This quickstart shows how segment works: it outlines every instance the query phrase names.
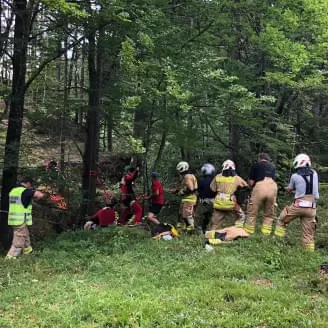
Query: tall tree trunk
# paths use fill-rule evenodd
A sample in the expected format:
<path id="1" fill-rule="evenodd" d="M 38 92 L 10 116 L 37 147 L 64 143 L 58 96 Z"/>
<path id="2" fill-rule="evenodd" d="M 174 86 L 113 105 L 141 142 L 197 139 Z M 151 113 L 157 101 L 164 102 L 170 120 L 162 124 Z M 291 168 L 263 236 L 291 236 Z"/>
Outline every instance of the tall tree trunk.
<path id="1" fill-rule="evenodd" d="M 69 97 L 71 93 L 71 89 L 73 81 L 73 74 L 76 69 L 77 59 L 77 48 L 74 47 L 72 50 L 72 55 L 69 62 L 68 73 L 67 83 L 68 91 L 67 90 L 68 95 Z M 66 51 L 65 58 L 68 62 L 67 53 Z M 77 38 L 77 32 L 75 32 L 75 38 Z M 66 39 L 66 48 L 67 46 L 67 37 Z"/>
<path id="2" fill-rule="evenodd" d="M 7 222 L 9 203 L 8 195 L 11 187 L 15 185 L 17 178 L 19 159 L 19 154 L 21 138 L 24 106 L 26 69 L 27 55 L 29 14 L 27 8 L 27 0 L 14 0 L 13 4 L 16 16 L 15 20 L 14 39 L 13 68 L 13 76 L 8 125 L 5 148 L 1 198 L 0 227 L 0 239 L 2 246 L 6 249 L 10 246 L 11 238 Z"/>
<path id="3" fill-rule="evenodd" d="M 158 150 L 156 158 L 153 166 L 152 171 L 156 171 L 157 170 L 159 165 L 164 151 L 167 136 L 168 130 L 167 132 L 167 128 L 165 128 L 162 134 L 160 145 Z"/>
<path id="4" fill-rule="evenodd" d="M 85 66 L 86 48 L 86 44 L 84 40 L 81 47 L 81 58 L 80 77 L 80 85 L 79 83 L 80 91 L 79 89 L 80 94 L 80 98 L 83 99 L 84 97 L 85 77 Z M 78 124 L 82 124 L 84 115 L 84 111 L 80 108 L 81 109 L 77 109 L 76 114 L 76 123 Z"/>
<path id="5" fill-rule="evenodd" d="M 166 125 L 166 119 L 164 119 L 164 125 L 161 140 L 160 144 L 155 161 L 153 166 L 152 171 L 156 171 L 157 170 L 161 160 L 163 152 L 164 152 L 165 145 L 168 132 L 168 128 Z M 165 115 L 167 112 L 167 99 L 166 94 L 164 94 L 163 99 L 163 108 Z"/>
<path id="6" fill-rule="evenodd" d="M 144 137 L 146 127 L 147 117 L 148 116 L 146 111 L 144 107 L 142 106 L 140 106 L 135 110 L 134 121 L 133 136 L 136 138 L 143 139 Z"/>
<path id="7" fill-rule="evenodd" d="M 101 129 L 100 124 L 100 119 L 102 118 L 103 106 L 102 102 L 103 92 L 103 81 L 104 71 L 103 66 L 104 50 L 103 46 L 104 40 L 104 31 L 102 27 L 98 32 L 98 38 L 96 46 L 96 59 L 95 57 L 96 65 L 96 80 L 97 78 L 96 84 L 98 88 L 97 93 L 97 109 L 98 115 L 96 131 L 97 131 L 97 139 L 98 141 L 95 146 L 97 147 L 96 152 L 96 160 L 97 164 L 99 162 L 100 132 Z"/>
<path id="8" fill-rule="evenodd" d="M 64 80 L 63 87 L 64 91 L 63 96 L 63 105 L 61 115 L 61 125 L 60 146 L 60 166 L 61 174 L 64 174 L 65 167 L 64 163 L 65 163 L 66 141 L 66 122 L 68 119 L 68 91 L 69 93 L 68 84 L 68 63 L 67 50 L 64 54 Z M 64 188 L 63 184 L 59 184 L 59 192 L 62 193 L 64 192 Z M 67 37 L 65 40 L 65 48 L 67 48 Z"/>
<path id="9" fill-rule="evenodd" d="M 97 161 L 99 145 L 99 89 L 99 67 L 96 67 L 96 37 L 95 32 L 89 32 L 88 39 L 89 43 L 88 58 L 89 88 L 89 106 L 87 114 L 87 135 L 85 145 L 84 156 L 83 160 L 84 166 L 82 181 L 83 196 L 82 211 L 82 215 L 94 213 L 95 209 L 96 184 L 97 178 Z"/>
<path id="10" fill-rule="evenodd" d="M 60 151 L 60 156 L 61 168 L 63 168 L 63 166 L 65 158 L 65 144 L 66 140 L 65 133 L 65 123 L 68 117 L 68 77 L 68 63 L 67 52 L 65 52 L 64 57 L 64 80 L 63 87 L 64 91 L 63 98 L 63 106 L 61 115 L 62 119 L 61 126 L 61 130 Z M 67 47 L 67 38 L 65 41 L 65 47 Z"/>
<path id="11" fill-rule="evenodd" d="M 229 139 L 230 155 L 231 159 L 235 162 L 238 161 L 238 153 L 239 135 L 239 128 L 237 124 L 235 124 L 235 118 L 233 117 L 234 113 L 232 112 L 230 117 L 229 124 Z"/>
<path id="12" fill-rule="evenodd" d="M 4 1 L 0 1 L 0 17 L 4 18 L 3 17 L 3 16 L 7 18 L 6 20 L 4 19 L 3 18 L 1 22 L 2 26 L 0 33 L 0 58 L 2 58 L 5 52 L 9 40 L 10 32 L 12 24 L 14 17 L 14 11 L 11 10 L 9 6 L 6 5 Z"/>
<path id="13" fill-rule="evenodd" d="M 113 149 L 113 112 L 111 107 L 110 109 L 106 115 L 107 122 L 106 126 L 107 130 L 107 149 L 110 153 Z"/>

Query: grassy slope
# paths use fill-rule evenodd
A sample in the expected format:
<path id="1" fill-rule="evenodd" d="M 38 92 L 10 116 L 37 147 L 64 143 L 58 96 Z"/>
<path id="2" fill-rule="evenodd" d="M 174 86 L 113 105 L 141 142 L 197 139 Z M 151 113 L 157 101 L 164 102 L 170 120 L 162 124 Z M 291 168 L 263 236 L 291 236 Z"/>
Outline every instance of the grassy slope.
<path id="1" fill-rule="evenodd" d="M 280 327 L 328 327 L 328 313 L 327 280 L 321 279 L 318 270 L 320 264 L 328 261 L 327 207 L 323 204 L 328 197 L 328 193 L 322 197 L 319 217 L 321 222 L 317 237 L 320 250 L 313 254 L 304 251 L 298 246 L 300 242 L 299 224 L 293 222 L 289 242 L 280 242 L 272 238 L 262 240 L 259 236 L 218 247 L 211 254 L 205 251 L 201 237 L 184 237 L 171 242 L 150 240 L 148 235 L 139 230 L 114 228 L 95 233 L 69 232 L 39 244 L 34 255 L 11 262 L 0 259 L 0 327 L 100 327 Z M 59 152 L 52 149 L 44 158 L 49 159 Z M 2 125 L 0 127 L 0 141 L 3 141 Z M 32 143 L 35 139 L 27 138 Z"/>
<path id="2" fill-rule="evenodd" d="M 319 267 L 321 263 L 328 262 L 326 233 L 328 220 L 325 216 L 325 207 L 321 200 L 320 217 L 322 222 L 318 235 L 318 242 L 323 248 L 314 253 L 305 252 L 298 246 L 300 242 L 299 224 L 295 223 L 291 225 L 291 235 L 289 241 L 279 241 L 273 238 L 263 239 L 259 236 L 218 247 L 211 254 L 205 251 L 201 237 L 188 236 L 172 241 L 152 241 L 146 232 L 132 228 L 115 227 L 94 233 L 68 232 L 37 245 L 35 255 L 8 262 L 0 258 L 0 327 L 197 327 L 327 327 L 328 317 L 327 280 L 320 278 Z"/>

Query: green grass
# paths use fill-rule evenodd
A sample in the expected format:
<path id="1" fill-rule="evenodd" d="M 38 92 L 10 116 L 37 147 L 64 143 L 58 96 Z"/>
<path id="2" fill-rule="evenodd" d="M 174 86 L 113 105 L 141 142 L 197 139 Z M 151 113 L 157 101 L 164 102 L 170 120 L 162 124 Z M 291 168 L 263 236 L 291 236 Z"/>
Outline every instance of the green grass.
<path id="1" fill-rule="evenodd" d="M 320 248 L 314 254 L 302 249 L 298 222 L 291 224 L 290 237 L 286 242 L 272 238 L 263 238 L 258 235 L 249 239 L 218 246 L 214 252 L 205 252 L 202 238 L 197 236 L 185 236 L 174 241 L 151 240 L 147 232 L 133 228 L 114 227 L 95 232 L 66 232 L 52 239 L 35 244 L 36 252 L 32 255 L 13 261 L 0 260 L 0 327 L 100 327 L 277 327 L 328 327 L 328 279 L 320 278 L 319 268 L 321 263 L 328 262 L 325 205 L 322 200 L 318 213 L 322 223 L 316 237 Z"/>

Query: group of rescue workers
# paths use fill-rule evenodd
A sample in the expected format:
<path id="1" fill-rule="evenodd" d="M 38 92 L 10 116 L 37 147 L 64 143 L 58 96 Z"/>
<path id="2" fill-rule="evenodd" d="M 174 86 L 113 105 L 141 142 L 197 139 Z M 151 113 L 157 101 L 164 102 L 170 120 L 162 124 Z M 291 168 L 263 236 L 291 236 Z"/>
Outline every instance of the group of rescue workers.
<path id="1" fill-rule="evenodd" d="M 179 192 L 182 196 L 180 215 L 187 229 L 199 229 L 206 230 L 205 236 L 210 244 L 216 244 L 226 240 L 230 240 L 251 235 L 255 233 L 257 217 L 260 208 L 263 204 L 263 218 L 261 228 L 261 233 L 266 236 L 271 235 L 276 212 L 278 187 L 275 181 L 276 176 L 274 167 L 268 154 L 262 153 L 258 155 L 257 161 L 251 168 L 248 183 L 237 175 L 235 163 L 227 159 L 222 165 L 222 172 L 216 175 L 214 166 L 206 163 L 201 169 L 203 176 L 198 183 L 195 176 L 191 173 L 188 162 L 178 162 L 177 169 L 182 176 L 182 188 Z M 315 249 L 314 237 L 316 226 L 316 203 L 319 198 L 318 185 L 318 174 L 311 166 L 311 161 L 309 156 L 305 154 L 300 154 L 295 157 L 292 165 L 296 172 L 291 175 L 289 183 L 285 190 L 289 192 L 294 192 L 294 201 L 283 209 L 279 216 L 275 226 L 274 235 L 278 237 L 285 237 L 288 224 L 297 217 L 301 218 L 302 226 L 302 241 L 305 248 L 311 250 Z M 236 201 L 236 192 L 238 188 L 249 188 L 251 191 L 247 206 L 247 215 Z M 236 224 L 232 227 L 222 229 L 224 220 L 229 215 L 234 215 Z M 207 226 L 203 219 L 210 216 L 210 220 Z"/>
<path id="2" fill-rule="evenodd" d="M 271 235 L 277 206 L 277 188 L 275 169 L 268 154 L 261 153 L 251 168 L 248 183 L 238 175 L 234 161 L 229 160 L 223 161 L 221 173 L 217 174 L 214 166 L 208 162 L 201 167 L 201 176 L 199 181 L 191 170 L 189 164 L 183 160 L 175 166 L 181 177 L 181 186 L 173 192 L 181 196 L 181 202 L 179 210 L 179 221 L 176 228 L 172 225 L 161 223 L 157 217 L 164 204 L 164 191 L 157 172 L 152 172 L 152 181 L 151 194 L 143 198 L 152 200 L 145 220 L 155 225 L 152 236 L 167 239 L 175 238 L 179 232 L 196 232 L 205 236 L 206 245 L 215 245 L 222 242 L 250 236 L 255 233 L 259 209 L 263 204 L 263 218 L 261 228 L 261 233 L 266 236 Z M 285 207 L 280 214 L 275 226 L 274 235 L 278 237 L 285 237 L 288 224 L 297 217 L 301 217 L 302 225 L 302 236 L 303 246 L 311 251 L 315 249 L 314 238 L 316 226 L 316 203 L 319 198 L 318 185 L 318 174 L 311 166 L 311 161 L 308 155 L 300 154 L 295 157 L 293 164 L 295 171 L 291 176 L 286 191 L 295 193 L 293 203 Z M 138 226 L 143 223 L 143 209 L 133 189 L 134 183 L 138 176 L 139 167 L 126 166 L 120 184 L 120 202 L 113 197 L 107 202 L 106 206 L 90 217 L 84 226 L 85 230 L 93 229 L 98 226 L 103 227 L 113 224 Z M 31 178 L 26 178 L 9 192 L 8 225 L 13 227 L 13 236 L 12 245 L 6 258 L 15 258 L 23 254 L 28 254 L 32 252 L 29 234 L 28 226 L 32 225 L 32 198 L 42 198 L 45 194 L 31 188 L 33 182 Z M 250 190 L 246 213 L 237 201 L 236 192 L 244 188 Z M 229 216 L 234 216 L 234 226 L 224 227 L 225 219 Z M 118 205 L 124 206 L 120 216 L 118 213 Z"/>

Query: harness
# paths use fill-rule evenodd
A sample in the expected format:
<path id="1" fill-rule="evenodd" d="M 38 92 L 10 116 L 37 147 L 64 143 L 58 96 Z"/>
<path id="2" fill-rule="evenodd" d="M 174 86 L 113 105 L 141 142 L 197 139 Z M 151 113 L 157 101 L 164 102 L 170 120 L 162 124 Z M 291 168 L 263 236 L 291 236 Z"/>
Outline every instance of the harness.
<path id="1" fill-rule="evenodd" d="M 308 174 L 299 174 L 304 180 L 306 184 L 306 188 L 305 195 L 313 195 L 313 173 L 312 171 Z M 294 202 L 296 206 L 304 208 L 316 208 L 316 203 L 311 201 L 300 199 L 296 199 Z M 307 178 L 309 175 L 309 181 Z"/>
<path id="2" fill-rule="evenodd" d="M 312 172 L 308 175 L 301 175 L 301 176 L 304 180 L 306 184 L 306 190 L 305 194 L 308 195 L 312 195 L 313 193 L 313 172 Z M 311 177 L 310 178 L 310 181 L 308 181 L 307 176 Z"/>

